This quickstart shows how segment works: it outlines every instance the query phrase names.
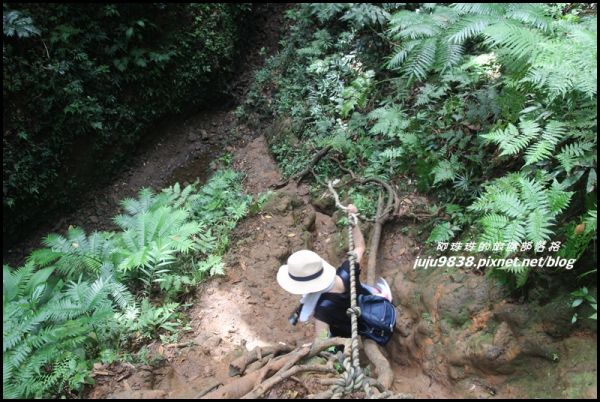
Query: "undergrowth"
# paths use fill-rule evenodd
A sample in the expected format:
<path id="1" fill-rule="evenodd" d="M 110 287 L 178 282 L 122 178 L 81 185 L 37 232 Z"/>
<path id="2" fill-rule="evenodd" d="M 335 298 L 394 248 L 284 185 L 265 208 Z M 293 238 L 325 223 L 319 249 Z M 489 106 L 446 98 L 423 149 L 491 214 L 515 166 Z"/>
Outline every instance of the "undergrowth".
<path id="1" fill-rule="evenodd" d="M 244 105 L 237 110 L 240 117 L 274 118 L 280 128 L 270 139 L 271 149 L 286 176 L 302 171 L 316 151 L 330 145 L 331 151 L 314 169 L 315 194 L 323 192 L 326 181 L 344 175 L 338 164 L 364 177 L 377 177 L 397 185 L 402 195 L 415 189 L 435 201 L 436 217 L 427 222 L 428 231 L 422 242 L 533 243 L 531 248 L 523 251 L 509 248 L 488 251 L 494 257 L 535 256 L 535 248 L 557 241 L 562 242 L 559 255 L 578 260 L 573 270 L 547 268 L 544 275 L 560 276 L 569 287 L 595 286 L 595 278 L 578 272 L 596 264 L 597 125 L 596 12 L 594 4 L 563 8 L 558 5 L 509 3 L 495 4 L 304 4 L 289 11 L 290 33 L 278 52 L 259 73 Z M 522 266 L 510 270 L 492 269 L 488 272 L 513 289 L 523 287 L 539 273 Z M 378 194 L 373 188 L 355 187 L 342 194 L 366 206 L 367 216 L 373 217 Z"/>
<path id="2" fill-rule="evenodd" d="M 34 251 L 28 258 L 25 265 L 17 268 L 3 266 L 3 398 L 38 398 L 63 395 L 80 395 L 85 385 L 92 383 L 91 370 L 96 361 L 110 363 L 123 358 L 152 339 L 176 339 L 177 333 L 185 329 L 185 318 L 182 314 L 184 297 L 206 278 L 224 273 L 225 266 L 221 258 L 227 249 L 229 233 L 254 205 L 250 196 L 243 194 L 240 174 L 230 170 L 218 171 L 203 187 L 195 183 L 183 188 L 178 183 L 156 194 L 151 189 L 142 189 L 137 198 L 122 200 L 123 213 L 114 218 L 119 231 L 86 233 L 80 228 L 70 228 L 66 234 L 50 234 L 43 241 L 45 248 Z"/>

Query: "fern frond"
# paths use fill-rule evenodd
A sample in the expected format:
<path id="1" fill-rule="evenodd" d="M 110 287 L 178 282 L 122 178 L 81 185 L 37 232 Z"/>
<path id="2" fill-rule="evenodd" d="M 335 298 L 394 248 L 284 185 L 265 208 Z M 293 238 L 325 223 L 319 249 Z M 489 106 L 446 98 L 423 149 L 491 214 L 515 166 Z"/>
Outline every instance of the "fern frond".
<path id="1" fill-rule="evenodd" d="M 414 77 L 420 80 L 425 79 L 427 72 L 433 67 L 437 48 L 437 41 L 433 38 L 428 38 L 420 43 L 408 57 L 405 62 L 404 71 L 406 76 L 410 77 Z"/>
<path id="2" fill-rule="evenodd" d="M 485 43 L 491 46 L 495 46 L 504 49 L 511 58 L 516 62 L 519 60 L 527 60 L 537 55 L 539 49 L 538 44 L 545 42 L 545 37 L 537 31 L 506 21 L 501 21 L 490 25 L 485 28 L 484 32 L 486 36 Z"/>
<path id="3" fill-rule="evenodd" d="M 588 142 L 579 141 L 574 143 L 565 145 L 557 156 L 556 158 L 560 161 L 561 165 L 565 170 L 568 174 L 572 169 L 572 168 L 578 164 L 578 160 L 584 156 L 587 152 L 591 151 L 594 147 L 594 143 Z"/>
<path id="4" fill-rule="evenodd" d="M 563 191 L 555 180 L 552 186 L 548 190 L 546 194 L 548 198 L 549 204 L 549 211 L 555 215 L 563 211 L 569 204 L 571 198 L 574 194 L 574 192 Z"/>
<path id="5" fill-rule="evenodd" d="M 526 208 L 516 194 L 502 192 L 494 197 L 495 205 L 498 209 L 513 218 L 518 218 L 523 216 L 526 212 Z"/>
<path id="6" fill-rule="evenodd" d="M 523 225 L 520 221 L 512 221 L 506 225 L 503 229 L 503 242 L 506 244 L 512 243 L 516 243 L 520 244 L 526 237 L 526 233 L 525 229 Z"/>
<path id="7" fill-rule="evenodd" d="M 527 220 L 527 231 L 528 239 L 534 242 L 546 240 L 550 240 L 550 238 L 553 233 L 553 231 L 548 227 L 552 227 L 553 221 L 550 217 L 552 216 L 548 210 L 540 208 L 531 212 Z"/>
<path id="8" fill-rule="evenodd" d="M 487 26 L 495 20 L 491 17 L 478 16 L 474 17 L 465 17 L 451 27 L 451 28 L 447 33 L 447 41 L 453 44 L 462 44 L 469 39 L 471 39 L 483 33 Z"/>
<path id="9" fill-rule="evenodd" d="M 500 3 L 456 3 L 452 6 L 458 13 L 463 14 L 490 15 L 488 16 L 501 16 L 505 14 L 507 9 L 507 5 Z"/>
<path id="10" fill-rule="evenodd" d="M 548 208 L 549 202 L 546 192 L 541 183 L 529 178 L 519 177 L 519 181 L 521 188 L 521 198 L 525 203 L 530 210 L 535 210 L 539 208 L 543 208 L 544 209 Z"/>
<path id="11" fill-rule="evenodd" d="M 552 20 L 545 15 L 545 9 L 541 4 L 531 3 L 511 3 L 505 15 L 506 17 L 532 26 L 542 31 L 548 31 Z"/>

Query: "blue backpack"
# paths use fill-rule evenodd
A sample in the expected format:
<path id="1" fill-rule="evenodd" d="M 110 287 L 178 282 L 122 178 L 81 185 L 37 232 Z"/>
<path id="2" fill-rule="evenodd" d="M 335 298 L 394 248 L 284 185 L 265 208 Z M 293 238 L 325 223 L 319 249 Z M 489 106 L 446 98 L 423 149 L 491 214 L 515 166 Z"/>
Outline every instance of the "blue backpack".
<path id="1" fill-rule="evenodd" d="M 358 320 L 358 330 L 359 334 L 372 340 L 384 347 L 391 338 L 396 321 L 396 311 L 394 306 L 390 301 L 383 297 L 376 295 L 361 295 L 358 296 L 357 303 L 361 310 L 361 314 Z"/>

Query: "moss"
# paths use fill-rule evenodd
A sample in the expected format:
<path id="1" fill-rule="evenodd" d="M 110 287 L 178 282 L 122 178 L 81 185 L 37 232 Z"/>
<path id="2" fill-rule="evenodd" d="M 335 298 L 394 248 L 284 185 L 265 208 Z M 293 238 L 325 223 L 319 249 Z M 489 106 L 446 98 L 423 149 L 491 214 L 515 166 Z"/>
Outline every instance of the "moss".
<path id="1" fill-rule="evenodd" d="M 488 333 L 484 333 L 480 333 L 479 334 L 477 338 L 477 343 L 481 345 L 485 344 L 492 345 L 493 343 L 493 335 Z"/>
<path id="2" fill-rule="evenodd" d="M 553 363 L 539 359 L 529 357 L 522 360 L 519 365 L 521 369 L 518 375 L 512 376 L 506 384 L 514 388 L 514 393 L 525 398 L 592 398 L 596 397 L 597 379 L 597 343 L 594 338 L 576 337 L 564 339 L 562 352 L 558 361 Z"/>
<path id="3" fill-rule="evenodd" d="M 596 373 L 584 372 L 580 372 L 576 373 L 571 373 L 567 374 L 567 379 L 568 385 L 563 392 L 563 397 L 573 399 L 590 398 L 591 395 L 597 387 L 597 377 Z"/>

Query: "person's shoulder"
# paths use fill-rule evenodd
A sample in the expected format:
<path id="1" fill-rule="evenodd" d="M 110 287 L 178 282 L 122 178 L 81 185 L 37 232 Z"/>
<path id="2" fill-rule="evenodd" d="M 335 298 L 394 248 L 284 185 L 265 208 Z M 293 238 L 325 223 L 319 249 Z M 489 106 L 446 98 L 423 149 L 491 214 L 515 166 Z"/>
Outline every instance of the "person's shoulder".
<path id="1" fill-rule="evenodd" d="M 349 272 L 350 270 L 350 261 L 347 259 L 339 266 L 337 270 L 338 274 L 343 271 Z M 360 264 L 357 262 L 355 262 L 355 267 L 356 269 L 360 269 Z"/>

